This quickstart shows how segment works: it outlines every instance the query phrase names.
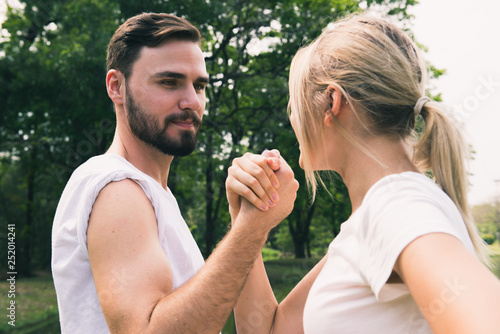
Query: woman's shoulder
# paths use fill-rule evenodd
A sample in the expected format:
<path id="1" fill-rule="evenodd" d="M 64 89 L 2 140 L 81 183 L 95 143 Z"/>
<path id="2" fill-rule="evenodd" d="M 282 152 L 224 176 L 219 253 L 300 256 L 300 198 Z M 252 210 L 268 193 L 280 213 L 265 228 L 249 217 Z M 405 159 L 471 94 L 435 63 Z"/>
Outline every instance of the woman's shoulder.
<path id="1" fill-rule="evenodd" d="M 404 202 L 429 202 L 440 203 L 444 205 L 454 205 L 450 198 L 444 192 L 431 178 L 423 174 L 415 172 L 404 172 L 397 174 L 392 174 L 384 177 L 375 183 L 369 190 L 365 196 L 363 204 L 369 205 L 374 202 L 395 202 L 399 203 Z"/>

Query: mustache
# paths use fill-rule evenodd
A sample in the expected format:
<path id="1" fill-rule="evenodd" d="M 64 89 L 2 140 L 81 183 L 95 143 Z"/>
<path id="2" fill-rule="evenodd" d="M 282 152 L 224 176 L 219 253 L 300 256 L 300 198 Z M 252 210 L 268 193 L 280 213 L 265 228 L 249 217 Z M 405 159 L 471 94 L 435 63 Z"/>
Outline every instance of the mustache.
<path id="1" fill-rule="evenodd" d="M 191 111 L 181 111 L 183 112 L 167 115 L 164 120 L 165 128 L 168 127 L 168 123 L 175 121 L 184 121 L 191 120 L 196 129 L 199 129 L 202 123 L 202 119 L 195 112 Z"/>

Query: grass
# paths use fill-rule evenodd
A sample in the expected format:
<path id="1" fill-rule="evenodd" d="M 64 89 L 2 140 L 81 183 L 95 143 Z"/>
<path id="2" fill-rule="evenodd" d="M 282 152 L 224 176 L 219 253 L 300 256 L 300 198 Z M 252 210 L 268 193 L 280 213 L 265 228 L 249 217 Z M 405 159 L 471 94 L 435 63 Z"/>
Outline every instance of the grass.
<path id="1" fill-rule="evenodd" d="M 51 275 L 47 274 L 42 276 L 18 279 L 15 286 L 16 292 L 15 300 L 16 310 L 16 327 L 8 326 L 7 310 L 11 298 L 0 298 L 0 308 L 5 313 L 1 316 L 0 333 L 7 333 L 26 334 L 35 333 L 54 334 L 59 333 L 57 303 Z M 265 261 L 266 269 L 278 302 L 284 299 L 293 288 L 312 267 L 317 263 L 318 259 L 275 259 L 276 255 L 270 253 L 268 258 L 274 259 Z M 497 240 L 491 247 L 492 251 L 497 254 L 492 255 L 492 262 L 496 267 L 492 270 L 500 280 L 500 244 Z M 232 334 L 236 333 L 232 314 L 221 334 Z M 0 287 L 3 295 L 7 296 L 9 289 L 9 283 L 5 280 L 1 280 Z"/>
<path id="2" fill-rule="evenodd" d="M 269 279 L 277 300 L 279 302 L 284 299 L 295 286 L 314 266 L 320 259 L 283 259 L 281 260 L 273 260 L 265 262 L 266 269 Z"/>
<path id="3" fill-rule="evenodd" d="M 56 333 L 60 333 L 58 326 L 51 331 L 43 327 L 47 323 L 53 323 L 58 320 L 57 301 L 52 278 L 49 274 L 47 274 L 36 277 L 15 279 L 15 298 L 0 298 L 0 309 L 5 311 L 1 315 L 0 329 L 0 333 L 44 333 L 49 334 Z M 15 302 L 15 328 L 7 323 L 11 320 L 7 316 L 9 313 L 8 308 L 11 300 Z M 11 290 L 9 282 L 3 279 L 0 283 L 0 288 L 3 296 L 8 296 L 9 291 Z"/>

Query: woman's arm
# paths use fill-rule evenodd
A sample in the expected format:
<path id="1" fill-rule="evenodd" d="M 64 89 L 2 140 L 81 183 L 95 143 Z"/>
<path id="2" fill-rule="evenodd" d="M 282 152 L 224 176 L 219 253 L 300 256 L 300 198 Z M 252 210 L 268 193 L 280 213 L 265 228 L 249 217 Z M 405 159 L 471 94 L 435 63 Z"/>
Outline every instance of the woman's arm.
<path id="1" fill-rule="evenodd" d="M 395 270 L 407 285 L 411 293 L 434 333 L 443 334 L 479 333 L 483 334 L 500 333 L 500 281 L 457 239 L 451 235 L 440 233 L 432 233 L 418 238 L 409 244 L 400 255 L 395 266 Z"/>
<path id="2" fill-rule="evenodd" d="M 322 268 L 326 260 L 326 256 L 300 281 L 282 302 L 278 305 L 275 297 L 269 282 L 261 256 L 256 261 L 248 277 L 234 310 L 237 333 L 263 333 L 284 334 L 303 333 L 303 313 L 308 294 L 311 287 Z"/>
<path id="3" fill-rule="evenodd" d="M 325 261 L 326 257 L 315 266 L 299 283 L 282 302 L 279 307 L 269 282 L 261 255 L 255 261 L 234 310 L 236 325 L 238 333 L 297 333 L 303 333 L 302 321 L 305 302 L 311 286 L 319 273 Z M 272 193 L 276 184 L 273 179 L 274 170 L 280 169 L 280 165 L 287 166 L 286 162 L 279 156 L 279 152 L 267 152 L 262 155 L 247 154 L 241 158 L 235 159 L 229 171 L 228 180 L 226 184 L 232 218 L 235 219 L 239 212 L 241 203 L 240 196 L 244 197 L 252 203 L 254 212 L 272 197 Z M 281 159 L 277 162 L 268 159 L 272 157 Z M 259 213 L 264 217 L 266 212 Z"/>
<path id="4" fill-rule="evenodd" d="M 276 314 L 273 329 L 273 333 L 281 333 L 285 334 L 290 333 L 303 333 L 303 319 L 304 307 L 310 290 L 312 285 L 321 271 L 327 259 L 327 255 L 325 255 L 322 260 L 318 262 L 312 270 L 305 276 L 279 305 Z"/>

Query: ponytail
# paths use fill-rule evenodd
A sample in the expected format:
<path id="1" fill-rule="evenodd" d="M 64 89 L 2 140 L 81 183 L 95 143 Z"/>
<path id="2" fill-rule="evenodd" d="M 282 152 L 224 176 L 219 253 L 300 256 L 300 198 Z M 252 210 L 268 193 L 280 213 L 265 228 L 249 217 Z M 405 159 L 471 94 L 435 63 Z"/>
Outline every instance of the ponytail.
<path id="1" fill-rule="evenodd" d="M 436 182 L 455 204 L 459 210 L 462 216 L 478 257 L 486 264 L 489 265 L 488 251 L 486 244 L 479 234 L 470 211 L 467 198 L 467 170 L 465 165 L 466 159 L 466 150 L 465 143 L 459 130 L 455 122 L 448 118 L 436 102 L 427 102 L 422 109 L 421 114 L 425 122 L 425 129 L 423 134 L 415 148 L 415 163 L 421 171 L 431 171 Z"/>

